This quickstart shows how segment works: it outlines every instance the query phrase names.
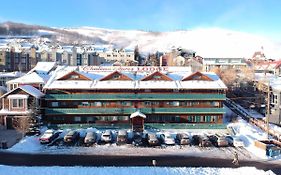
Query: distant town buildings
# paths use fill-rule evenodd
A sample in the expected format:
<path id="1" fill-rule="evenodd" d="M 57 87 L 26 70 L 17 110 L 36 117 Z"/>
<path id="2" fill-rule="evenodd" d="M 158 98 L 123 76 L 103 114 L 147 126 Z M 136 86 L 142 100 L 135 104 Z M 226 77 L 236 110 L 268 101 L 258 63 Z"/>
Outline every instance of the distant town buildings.
<path id="1" fill-rule="evenodd" d="M 105 65 L 112 65 L 116 62 L 122 65 L 131 65 L 134 61 L 134 51 L 126 49 L 117 49 L 106 46 L 104 47 L 98 47 L 94 45 L 70 46 L 52 45 L 50 44 L 40 45 L 20 43 L 9 43 L 5 45 L 0 45 L 0 71 L 19 71 L 26 72 L 33 68 L 37 63 L 41 61 L 46 62 L 55 62 L 59 65 L 81 66 L 84 65 L 92 66 Z"/>

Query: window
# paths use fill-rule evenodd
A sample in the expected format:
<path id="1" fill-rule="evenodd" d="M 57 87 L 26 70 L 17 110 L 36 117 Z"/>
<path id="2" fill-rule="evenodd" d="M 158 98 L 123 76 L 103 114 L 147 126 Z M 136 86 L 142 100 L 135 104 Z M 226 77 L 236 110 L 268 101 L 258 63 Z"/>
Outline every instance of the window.
<path id="1" fill-rule="evenodd" d="M 59 102 L 52 102 L 51 105 L 53 107 L 58 107 L 59 106 Z"/>
<path id="2" fill-rule="evenodd" d="M 77 122 L 81 122 L 81 117 L 74 117 L 74 121 Z"/>
<path id="3" fill-rule="evenodd" d="M 119 74 L 115 74 L 114 76 L 113 74 L 113 79 L 119 79 L 120 77 L 120 75 Z"/>
<path id="4" fill-rule="evenodd" d="M 23 99 L 12 99 L 12 107 L 15 108 L 23 108 Z"/>
<path id="5" fill-rule="evenodd" d="M 155 75 L 154 74 L 153 79 L 161 79 L 161 76 L 159 75 Z"/>
<path id="6" fill-rule="evenodd" d="M 77 75 L 71 75 L 70 78 L 73 79 L 78 79 L 80 77 Z"/>
<path id="7" fill-rule="evenodd" d="M 82 102 L 81 105 L 84 106 L 89 106 L 89 102 Z"/>
<path id="8" fill-rule="evenodd" d="M 123 101 L 121 102 L 122 106 L 131 106 L 132 104 L 132 102 L 129 102 Z"/>
<path id="9" fill-rule="evenodd" d="M 144 104 L 146 106 L 151 106 L 151 102 L 149 101 L 145 101 Z"/>
<path id="10" fill-rule="evenodd" d="M 94 106 L 102 106 L 102 103 L 100 102 L 94 102 Z"/>

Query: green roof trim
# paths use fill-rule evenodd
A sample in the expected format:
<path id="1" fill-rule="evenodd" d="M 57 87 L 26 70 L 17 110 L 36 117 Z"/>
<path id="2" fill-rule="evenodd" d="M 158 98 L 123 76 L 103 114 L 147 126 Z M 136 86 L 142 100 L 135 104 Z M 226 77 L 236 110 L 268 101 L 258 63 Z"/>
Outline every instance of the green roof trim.
<path id="1" fill-rule="evenodd" d="M 79 101 L 79 100 L 83 101 L 88 100 L 99 100 L 113 101 L 140 100 L 190 100 L 225 100 L 227 95 L 223 94 L 172 94 L 174 93 L 168 94 L 127 94 L 123 93 L 125 94 L 46 94 L 45 96 L 45 100 L 57 101 L 64 100 L 75 100 Z"/>

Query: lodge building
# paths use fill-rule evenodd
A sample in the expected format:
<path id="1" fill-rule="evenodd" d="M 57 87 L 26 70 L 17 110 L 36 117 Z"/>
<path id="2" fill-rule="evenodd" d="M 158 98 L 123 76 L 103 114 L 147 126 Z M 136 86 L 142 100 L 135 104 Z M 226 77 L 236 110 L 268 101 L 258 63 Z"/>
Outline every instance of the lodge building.
<path id="1" fill-rule="evenodd" d="M 44 111 L 44 121 L 49 123 L 130 123 L 136 116 L 142 118 L 141 122 L 148 123 L 222 123 L 223 114 L 224 114 L 223 102 L 225 99 L 226 87 L 216 74 L 212 73 L 191 72 L 185 67 L 109 67 L 105 68 L 99 67 L 81 67 L 69 66 L 67 67 L 59 66 L 42 90 L 45 94 L 43 107 Z"/>

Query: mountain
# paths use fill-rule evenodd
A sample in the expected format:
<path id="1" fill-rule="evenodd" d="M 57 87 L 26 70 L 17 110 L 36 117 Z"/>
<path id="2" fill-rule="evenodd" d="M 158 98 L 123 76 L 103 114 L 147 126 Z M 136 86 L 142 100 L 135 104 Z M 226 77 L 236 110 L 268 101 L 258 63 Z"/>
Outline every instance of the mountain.
<path id="1" fill-rule="evenodd" d="M 118 48 L 128 48 L 133 49 L 138 45 L 140 51 L 146 53 L 158 51 L 170 51 L 173 47 L 177 48 L 179 47 L 196 51 L 197 55 L 204 57 L 240 57 L 251 58 L 255 51 L 260 51 L 262 47 L 267 58 L 278 59 L 281 57 L 281 43 L 277 42 L 265 37 L 247 33 L 218 28 L 200 28 L 189 30 L 183 30 L 167 32 L 156 32 L 136 30 L 116 30 L 91 27 L 63 28 L 46 27 L 35 25 L 29 25 L 10 22 L 7 22 L 0 24 L 0 35 L 26 35 L 44 37 L 48 37 L 54 42 L 59 42 L 65 44 L 110 44 Z"/>

